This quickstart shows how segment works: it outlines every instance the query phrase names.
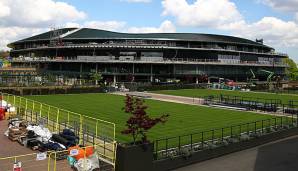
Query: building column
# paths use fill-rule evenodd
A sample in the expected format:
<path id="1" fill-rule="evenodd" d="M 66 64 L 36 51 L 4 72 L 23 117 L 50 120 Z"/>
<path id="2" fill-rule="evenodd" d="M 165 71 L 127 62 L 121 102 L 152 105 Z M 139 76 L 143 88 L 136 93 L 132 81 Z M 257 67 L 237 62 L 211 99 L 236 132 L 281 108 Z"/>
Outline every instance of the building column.
<path id="1" fill-rule="evenodd" d="M 82 73 L 83 67 L 81 62 L 80 67 L 80 80 L 79 84 L 82 85 Z"/>
<path id="2" fill-rule="evenodd" d="M 176 68 L 174 63 L 173 65 L 173 75 L 176 80 Z"/>
<path id="3" fill-rule="evenodd" d="M 131 82 L 134 82 L 135 78 L 135 67 L 133 62 L 133 69 L 132 74 L 132 78 Z"/>
<path id="4" fill-rule="evenodd" d="M 113 77 L 113 81 L 114 85 L 116 85 L 117 79 L 115 74 Z"/>
<path id="5" fill-rule="evenodd" d="M 150 68 L 150 82 L 153 82 L 153 67 L 151 63 Z"/>
<path id="6" fill-rule="evenodd" d="M 96 63 L 96 72 L 98 72 L 98 63 Z"/>
<path id="7" fill-rule="evenodd" d="M 196 79 L 196 84 L 200 83 L 199 82 L 198 76 L 199 74 L 198 65 L 196 65 L 196 76 L 197 74 Z"/>
<path id="8" fill-rule="evenodd" d="M 98 73 L 98 63 L 96 63 L 96 67 L 95 72 Z M 98 80 L 95 80 L 95 84 L 98 85 Z"/>

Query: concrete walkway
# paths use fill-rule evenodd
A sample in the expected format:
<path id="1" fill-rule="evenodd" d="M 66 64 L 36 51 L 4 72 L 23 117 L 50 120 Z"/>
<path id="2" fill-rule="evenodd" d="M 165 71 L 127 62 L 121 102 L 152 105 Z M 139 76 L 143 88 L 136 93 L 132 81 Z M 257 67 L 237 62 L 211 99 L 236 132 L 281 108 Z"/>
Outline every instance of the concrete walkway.
<path id="1" fill-rule="evenodd" d="M 273 142 L 260 146 L 242 151 L 234 153 L 217 158 L 206 161 L 188 166 L 175 170 L 176 171 L 298 171 L 298 136 L 294 136 L 288 138 Z"/>

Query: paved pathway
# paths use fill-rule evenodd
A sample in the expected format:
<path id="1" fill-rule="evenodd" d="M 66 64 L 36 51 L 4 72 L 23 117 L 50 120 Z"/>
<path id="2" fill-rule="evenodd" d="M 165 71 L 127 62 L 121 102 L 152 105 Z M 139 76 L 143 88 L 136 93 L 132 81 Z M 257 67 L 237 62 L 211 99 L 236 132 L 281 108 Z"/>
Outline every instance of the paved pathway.
<path id="1" fill-rule="evenodd" d="M 144 92 L 114 92 L 116 93 L 111 93 L 114 94 L 126 96 L 124 95 L 128 94 L 133 95 L 145 98 L 148 98 L 161 101 L 171 102 L 184 104 L 193 105 L 200 105 L 203 103 L 203 99 L 199 98 L 186 97 L 180 96 L 167 95 L 161 94 L 152 93 Z"/>
<path id="2" fill-rule="evenodd" d="M 288 138 L 273 142 L 257 147 L 234 153 L 217 158 L 206 161 L 181 168 L 174 171 L 298 171 L 298 136 L 294 136 Z"/>
<path id="3" fill-rule="evenodd" d="M 160 94 L 144 92 L 115 92 L 110 94 L 113 94 L 125 96 L 127 94 L 138 96 L 147 99 L 145 98 L 156 100 L 168 102 L 179 103 L 181 104 L 194 105 L 206 107 L 219 108 L 227 110 L 238 110 L 236 109 L 223 107 L 217 106 L 211 106 L 203 105 L 204 99 L 198 98 L 187 97 L 171 95 Z M 270 113 L 261 111 L 257 111 L 253 110 L 255 111 L 245 111 L 247 112 L 263 114 L 266 114 L 276 116 L 285 116 L 292 117 L 292 115 L 288 115 L 281 113 Z"/>
<path id="4" fill-rule="evenodd" d="M 24 171 L 47 171 L 48 169 L 48 160 L 38 161 L 36 161 L 36 154 L 32 153 L 36 153 L 39 151 L 34 151 L 30 149 L 20 145 L 19 143 L 10 141 L 8 137 L 4 136 L 4 132 L 7 130 L 8 122 L 6 121 L 0 121 L 0 167 L 0 171 L 11 171 L 13 167 L 14 159 L 10 159 L 2 160 L 1 158 L 11 157 L 11 156 L 33 154 L 32 155 L 21 157 L 16 159 L 16 161 L 21 161 L 23 166 L 22 167 Z M 66 160 L 61 160 L 63 161 L 57 161 L 57 171 L 72 171 L 68 165 Z M 51 160 L 51 170 L 53 170 L 54 166 L 54 160 Z"/>

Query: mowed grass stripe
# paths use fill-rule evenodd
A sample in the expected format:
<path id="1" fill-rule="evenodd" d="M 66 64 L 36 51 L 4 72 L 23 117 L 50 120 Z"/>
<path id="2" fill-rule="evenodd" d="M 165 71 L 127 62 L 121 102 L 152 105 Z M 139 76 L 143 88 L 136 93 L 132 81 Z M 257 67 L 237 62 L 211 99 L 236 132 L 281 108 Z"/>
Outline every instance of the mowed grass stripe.
<path id="1" fill-rule="evenodd" d="M 247 97 L 257 99 L 257 98 L 270 99 L 279 99 L 283 102 L 282 103 L 288 104 L 289 100 L 297 100 L 298 102 L 298 95 L 292 94 L 277 94 L 271 93 L 253 92 L 233 91 L 228 90 L 224 90 L 204 89 L 181 89 L 179 90 L 169 90 L 151 91 L 154 93 L 163 94 L 180 96 L 189 97 L 201 97 L 213 95 L 221 95 L 219 94 L 225 95 L 236 96 Z"/>
<path id="2" fill-rule="evenodd" d="M 257 114 L 248 112 L 246 112 L 218 109 L 199 106 L 195 106 L 151 100 L 145 100 L 145 104 L 149 107 L 147 111 L 151 116 L 156 117 L 162 114 L 169 114 L 170 116 L 167 123 L 158 125 L 151 130 L 149 134 L 150 141 L 161 138 L 170 137 L 188 134 L 202 131 L 217 128 L 225 127 L 242 123 L 271 118 L 273 116 Z M 82 114 L 105 120 L 116 123 L 116 136 L 118 141 L 125 142 L 131 141 L 131 138 L 120 133 L 125 127 L 126 120 L 130 116 L 123 112 L 124 102 L 125 97 L 116 95 L 106 94 L 80 94 L 76 95 L 58 95 L 36 96 L 27 96 L 28 98 L 62 108 L 68 110 Z"/>

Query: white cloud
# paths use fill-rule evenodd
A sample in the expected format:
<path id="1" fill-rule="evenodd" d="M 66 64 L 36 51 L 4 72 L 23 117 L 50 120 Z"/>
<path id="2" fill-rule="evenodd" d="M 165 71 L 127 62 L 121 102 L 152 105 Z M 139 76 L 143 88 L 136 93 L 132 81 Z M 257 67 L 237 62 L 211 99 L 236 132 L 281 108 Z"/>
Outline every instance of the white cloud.
<path id="1" fill-rule="evenodd" d="M 262 0 L 260 1 L 264 3 L 263 4 L 270 6 L 274 9 L 280 10 L 283 11 L 294 12 L 298 12 L 298 0 Z"/>
<path id="2" fill-rule="evenodd" d="M 260 20 L 256 22 L 252 23 L 244 23 L 246 22 L 239 23 L 235 25 L 230 25 L 229 27 L 223 28 L 221 29 L 229 30 L 232 34 L 243 37 L 252 39 L 253 40 L 256 38 L 263 38 L 266 44 L 279 47 L 298 47 L 298 26 L 295 22 L 291 21 L 284 21 L 280 19 L 273 17 L 265 17 Z"/>
<path id="3" fill-rule="evenodd" d="M 288 12 L 294 15 L 294 19 L 296 20 L 296 23 L 298 23 L 298 0 L 258 0 L 261 2 L 266 5 L 271 7 L 272 9 L 283 12 Z"/>
<path id="4" fill-rule="evenodd" d="M 176 28 L 174 24 L 170 21 L 167 20 L 165 21 L 158 27 L 132 27 L 128 28 L 127 32 L 132 33 L 172 33 L 176 32 Z"/>
<path id="5" fill-rule="evenodd" d="M 123 1 L 131 3 L 148 3 L 152 1 L 150 0 L 120 0 Z"/>
<path id="6" fill-rule="evenodd" d="M 159 27 L 128 27 L 126 22 L 120 21 L 88 21 L 82 24 L 77 23 L 73 23 L 71 22 L 66 24 L 65 27 L 73 27 L 82 28 L 84 27 L 89 28 L 100 29 L 104 30 L 121 32 L 136 33 L 172 33 L 176 32 L 176 28 L 174 24 L 171 21 L 167 20 L 163 22 L 162 22 Z"/>
<path id="7" fill-rule="evenodd" d="M 193 4 L 189 4 L 186 0 L 163 0 L 162 3 L 164 9 L 162 14 L 165 16 L 173 16 L 177 18 L 177 23 L 181 26 L 209 27 L 217 28 L 221 26 L 233 23 L 238 22 L 242 20 L 242 16 L 237 9 L 236 5 L 228 0 L 196 0 Z"/>
<path id="8" fill-rule="evenodd" d="M 99 29 L 106 30 L 114 31 L 118 31 L 124 28 L 126 24 L 125 22 L 119 21 L 88 21 L 84 23 L 83 26 L 84 27 Z"/>
<path id="9" fill-rule="evenodd" d="M 71 28 L 79 28 L 82 26 L 78 23 L 72 22 L 68 22 L 62 27 Z"/>
<path id="10" fill-rule="evenodd" d="M 7 50 L 8 49 L 7 44 L 11 43 L 12 40 L 16 40 L 21 38 L 25 38 L 26 37 L 35 35 L 42 32 L 47 31 L 47 29 L 39 28 L 32 29 L 32 28 L 14 27 L 0 27 L 0 38 L 1 36 L 0 43 L 0 50 L 3 49 Z"/>
<path id="11" fill-rule="evenodd" d="M 266 44 L 275 47 L 298 47 L 298 25 L 293 21 L 286 21 L 273 17 L 265 17 L 258 21 L 248 23 L 241 14 L 234 3 L 229 0 L 195 0 L 194 3 L 190 4 L 185 0 L 163 0 L 162 4 L 164 9 L 163 15 L 172 16 L 176 18 L 178 25 L 188 27 L 194 27 L 203 28 L 201 27 L 216 29 L 220 31 L 226 31 L 233 35 L 254 40 L 257 38 L 263 38 Z M 267 2 L 270 6 L 289 11 L 296 9 L 297 11 L 298 1 L 296 0 L 261 0 Z M 297 22 L 298 20 L 298 13 L 297 15 Z"/>
<path id="12" fill-rule="evenodd" d="M 3 17 L 10 15 L 11 10 L 10 9 L 5 2 L 1 2 L 0 0 L 0 8 L 1 6 L 0 14 L 0 18 Z"/>
<path id="13" fill-rule="evenodd" d="M 78 11 L 75 7 L 66 3 L 52 0 L 1 0 L 0 6 L 2 6 L 4 6 L 5 11 L 3 16 L 2 7 L 1 7 L 0 18 L 0 25 L 9 27 L 13 26 L 30 27 L 49 27 L 53 25 L 59 25 L 71 21 L 75 21 L 86 18 L 86 14 L 82 11 Z"/>
<path id="14" fill-rule="evenodd" d="M 67 22 L 69 23 L 77 21 L 86 18 L 86 14 L 83 12 L 78 10 L 73 6 L 64 2 L 53 0 L 0 0 L 0 38 L 0 49 L 7 49 L 7 45 L 8 43 L 46 31 L 51 27 L 56 25 L 57 26 L 61 25 Z"/>

